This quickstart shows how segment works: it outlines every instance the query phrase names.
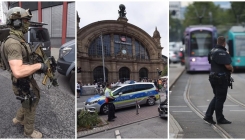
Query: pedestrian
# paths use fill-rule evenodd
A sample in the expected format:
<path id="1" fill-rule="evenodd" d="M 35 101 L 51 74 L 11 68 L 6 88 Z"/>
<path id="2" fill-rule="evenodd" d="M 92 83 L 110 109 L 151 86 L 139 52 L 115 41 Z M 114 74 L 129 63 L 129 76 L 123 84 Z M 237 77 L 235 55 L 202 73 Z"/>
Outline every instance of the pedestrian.
<path id="1" fill-rule="evenodd" d="M 217 37 L 218 38 L 216 47 L 211 50 L 209 54 L 208 60 L 211 65 L 211 69 L 210 73 L 209 78 L 210 83 L 213 90 L 214 96 L 209 105 L 204 118 L 205 121 L 212 124 L 216 124 L 212 117 L 214 112 L 215 111 L 217 123 L 220 124 L 230 124 L 231 122 L 225 119 L 224 115 L 223 114 L 223 106 L 227 96 L 228 84 L 228 76 L 230 76 L 230 73 L 233 72 L 233 68 L 231 64 L 232 61 L 230 56 L 226 51 L 226 47 L 225 49 L 226 42 L 224 36 Z"/>
<path id="2" fill-rule="evenodd" d="M 79 80 L 77 83 L 77 98 L 80 98 L 81 90 L 81 82 Z"/>
<path id="3" fill-rule="evenodd" d="M 36 130 L 34 130 L 34 126 L 36 110 L 40 97 L 40 90 L 34 78 L 33 79 L 33 74 L 38 71 L 46 73 L 48 68 L 46 64 L 42 63 L 37 63 L 33 64 L 30 58 L 31 52 L 30 48 L 31 48 L 24 38 L 24 34 L 28 32 L 28 29 L 30 25 L 30 21 L 32 17 L 31 11 L 18 7 L 10 8 L 6 14 L 7 18 L 7 24 L 10 28 L 9 37 L 5 41 L 1 53 L 4 53 L 3 57 L 5 65 L 7 66 L 7 70 L 11 73 L 11 78 L 12 82 L 13 90 L 15 94 L 21 101 L 21 106 L 18 110 L 16 115 L 13 119 L 13 125 L 19 124 L 24 125 L 24 135 L 28 137 L 35 138 L 42 138 L 42 133 Z"/>
<path id="4" fill-rule="evenodd" d="M 165 87 L 166 99 L 168 98 L 168 83 L 169 82 L 165 81 Z"/>
<path id="5" fill-rule="evenodd" d="M 84 83 L 80 82 L 80 96 L 82 96 L 83 88 L 83 84 Z"/>
<path id="6" fill-rule="evenodd" d="M 108 105 L 108 120 L 106 121 L 115 121 L 113 120 L 118 117 L 115 116 L 115 107 L 113 103 L 115 99 L 113 96 L 111 89 L 111 84 L 107 83 L 106 86 L 105 94 L 106 98 L 106 101 Z"/>

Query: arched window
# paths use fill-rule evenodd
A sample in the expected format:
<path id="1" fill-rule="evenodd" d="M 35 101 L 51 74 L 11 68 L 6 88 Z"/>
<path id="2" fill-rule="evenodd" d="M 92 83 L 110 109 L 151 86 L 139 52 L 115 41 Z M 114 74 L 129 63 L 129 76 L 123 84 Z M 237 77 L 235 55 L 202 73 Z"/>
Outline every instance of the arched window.
<path id="1" fill-rule="evenodd" d="M 89 56 L 102 56 L 102 44 L 100 35 L 99 37 L 97 37 L 90 45 L 89 50 L 88 54 L 89 52 Z M 110 42 L 111 40 L 110 35 L 103 35 L 103 42 L 104 52 L 104 56 L 108 56 L 112 55 L 110 53 L 110 49 L 111 45 Z"/>
<path id="2" fill-rule="evenodd" d="M 144 79 L 148 79 L 148 70 L 145 68 L 141 68 L 139 71 L 139 76 L 140 80 Z"/>
<path id="3" fill-rule="evenodd" d="M 135 40 L 135 49 L 136 59 L 139 60 L 149 60 L 149 55 L 147 50 L 146 47 L 143 46 L 139 41 Z"/>
<path id="4" fill-rule="evenodd" d="M 123 67 L 119 69 L 119 79 L 124 82 L 125 81 L 130 80 L 130 72 L 129 68 L 125 67 Z"/>
<path id="5" fill-rule="evenodd" d="M 95 83 L 96 82 L 103 82 L 104 80 L 103 70 L 103 66 L 100 66 L 96 67 L 93 71 L 93 75 Z M 105 76 L 107 82 L 108 80 L 108 70 L 105 66 Z"/>

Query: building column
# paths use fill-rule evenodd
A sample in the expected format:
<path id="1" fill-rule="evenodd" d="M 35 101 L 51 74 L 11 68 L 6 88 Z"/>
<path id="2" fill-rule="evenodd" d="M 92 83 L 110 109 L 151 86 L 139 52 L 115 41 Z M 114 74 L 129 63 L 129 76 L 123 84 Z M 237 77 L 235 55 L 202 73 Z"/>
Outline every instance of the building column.
<path id="1" fill-rule="evenodd" d="M 67 14 L 68 6 L 67 2 L 63 2 L 63 12 L 62 17 L 63 15 L 62 22 L 62 43 L 63 45 L 66 41 L 67 26 Z"/>
<path id="2" fill-rule="evenodd" d="M 132 72 L 133 76 L 132 78 L 136 81 L 138 81 L 139 80 L 138 75 L 138 64 L 137 63 L 133 63 L 133 74 Z"/>
<path id="3" fill-rule="evenodd" d="M 42 13 L 41 2 L 39 0 L 38 5 L 38 22 L 42 22 Z"/>
<path id="4" fill-rule="evenodd" d="M 110 34 L 111 39 L 111 43 L 110 41 L 111 45 L 110 52 L 113 60 L 115 58 L 114 49 L 114 34 L 112 34 L 114 33 Z"/>
<path id="5" fill-rule="evenodd" d="M 136 60 L 136 56 L 135 47 L 135 38 L 132 38 L 132 49 L 133 55 L 133 59 Z"/>
<path id="6" fill-rule="evenodd" d="M 111 64 L 112 72 L 111 70 L 112 74 L 112 80 L 111 78 L 112 81 L 110 82 L 117 82 L 119 78 L 120 77 L 116 74 L 118 74 L 116 66 L 118 64 L 116 62 L 112 62 Z"/>
<path id="7" fill-rule="evenodd" d="M 23 2 L 19 1 L 19 7 L 22 7 L 22 3 Z"/>

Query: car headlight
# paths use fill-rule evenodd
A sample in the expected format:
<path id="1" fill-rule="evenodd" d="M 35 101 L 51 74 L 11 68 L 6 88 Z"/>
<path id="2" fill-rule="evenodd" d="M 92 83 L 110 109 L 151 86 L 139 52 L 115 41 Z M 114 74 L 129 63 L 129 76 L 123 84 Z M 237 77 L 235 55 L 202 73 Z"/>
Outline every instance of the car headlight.
<path id="1" fill-rule="evenodd" d="M 68 54 L 72 49 L 71 47 L 64 47 L 64 48 L 60 50 L 60 58 L 61 58 Z"/>
<path id="2" fill-rule="evenodd" d="M 94 100 L 96 101 L 88 102 L 86 103 L 89 105 L 91 105 L 99 102 L 99 100 Z"/>

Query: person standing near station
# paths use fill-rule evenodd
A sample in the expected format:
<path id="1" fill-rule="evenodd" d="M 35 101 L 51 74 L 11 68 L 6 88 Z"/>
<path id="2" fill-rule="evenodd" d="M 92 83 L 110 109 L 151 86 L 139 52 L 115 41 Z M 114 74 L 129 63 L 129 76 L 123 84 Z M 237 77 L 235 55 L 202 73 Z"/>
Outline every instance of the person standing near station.
<path id="1" fill-rule="evenodd" d="M 108 120 L 109 122 L 111 121 L 115 121 L 113 120 L 118 117 L 115 116 L 115 108 L 113 103 L 115 99 L 113 96 L 111 89 L 111 84 L 107 83 L 106 86 L 105 94 L 106 98 L 106 102 L 108 105 Z"/>
<path id="2" fill-rule="evenodd" d="M 220 124 L 231 124 L 231 122 L 225 119 L 224 115 L 223 114 L 223 106 L 227 96 L 228 86 L 229 81 L 228 80 L 231 72 L 233 72 L 233 68 L 231 64 L 232 61 L 230 56 L 227 52 L 225 47 L 226 45 L 225 37 L 221 36 L 217 38 L 217 44 L 215 48 L 214 48 L 210 51 L 208 59 L 210 64 L 211 64 L 211 69 L 210 73 L 209 78 L 210 83 L 213 90 L 214 96 L 209 105 L 204 118 L 203 119 L 207 122 L 212 124 L 216 124 L 212 117 L 214 112 L 215 111 L 217 123 Z"/>

